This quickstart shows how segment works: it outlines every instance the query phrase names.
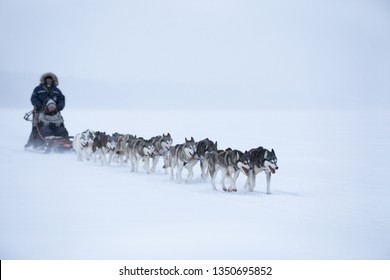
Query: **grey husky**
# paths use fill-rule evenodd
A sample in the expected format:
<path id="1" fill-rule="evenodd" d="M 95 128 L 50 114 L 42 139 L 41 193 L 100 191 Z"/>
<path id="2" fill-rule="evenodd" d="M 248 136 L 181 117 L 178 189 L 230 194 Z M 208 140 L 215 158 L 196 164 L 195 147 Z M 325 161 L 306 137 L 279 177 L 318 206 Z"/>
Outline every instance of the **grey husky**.
<path id="1" fill-rule="evenodd" d="M 113 155 L 114 154 L 117 156 L 120 164 L 120 166 L 124 166 L 124 162 L 128 161 L 126 159 L 128 156 L 128 144 L 129 138 L 132 136 L 129 134 L 122 134 L 116 133 L 112 136 L 116 139 L 116 146 L 113 154 L 110 155 L 109 163 L 110 162 L 111 162 Z"/>
<path id="2" fill-rule="evenodd" d="M 138 172 L 139 160 L 140 162 L 141 158 L 144 163 L 144 167 L 147 173 L 148 173 L 149 175 L 150 171 L 149 159 L 154 157 L 155 155 L 155 150 L 153 145 L 151 141 L 150 140 L 146 140 L 142 138 L 138 138 L 138 139 L 134 141 L 134 144 L 130 151 L 130 159 L 132 164 L 131 171 L 133 171 Z"/>
<path id="3" fill-rule="evenodd" d="M 208 155 L 212 152 L 218 151 L 217 146 L 217 142 L 213 142 L 207 138 L 196 143 L 196 153 L 199 158 L 201 171 L 201 176 L 203 180 L 207 180 L 206 179 L 208 172 Z"/>
<path id="4" fill-rule="evenodd" d="M 221 170 L 221 184 L 224 191 L 235 192 L 237 191 L 236 185 L 236 181 L 238 177 L 240 172 L 243 172 L 247 177 L 250 169 L 249 157 L 248 152 L 243 153 L 243 152 L 229 148 L 228 149 L 211 152 L 208 156 L 208 167 L 210 174 L 211 178 L 211 182 L 213 190 L 216 190 L 215 180 L 216 176 L 218 170 Z M 230 184 L 229 188 L 226 188 L 225 183 L 225 179 L 227 176 L 230 180 Z"/>
<path id="5" fill-rule="evenodd" d="M 169 160 L 168 161 L 168 165 L 171 169 L 170 170 L 170 177 L 172 181 L 174 178 L 174 169 L 177 168 L 176 172 L 176 176 L 178 183 L 183 183 L 182 175 L 182 171 L 184 167 L 188 170 L 188 176 L 185 182 L 189 182 L 193 176 L 193 166 L 197 163 L 198 159 L 196 155 L 196 145 L 193 137 L 189 140 L 185 139 L 185 143 L 176 145 L 171 147 L 170 152 Z"/>
<path id="6" fill-rule="evenodd" d="M 107 164 L 106 159 L 106 147 L 108 140 L 108 135 L 104 132 L 97 131 L 93 140 L 92 147 L 92 152 L 95 164 L 97 160 L 97 158 L 100 158 L 102 165 L 106 165 Z"/>
<path id="7" fill-rule="evenodd" d="M 274 174 L 278 168 L 277 163 L 277 158 L 274 150 L 273 149 L 270 151 L 261 147 L 255 148 L 257 149 L 252 149 L 248 152 L 250 161 L 251 169 L 249 173 L 245 187 L 249 187 L 249 190 L 252 191 L 254 190 L 256 182 L 256 175 L 263 171 L 266 173 L 267 189 L 267 194 L 271 194 L 270 186 L 271 174 Z"/>
<path id="8" fill-rule="evenodd" d="M 155 155 L 153 158 L 151 173 L 156 171 L 156 167 L 160 157 L 164 158 L 164 166 L 165 166 L 168 160 L 168 158 L 171 146 L 173 141 L 171 137 L 170 133 L 165 134 L 153 137 L 150 140 L 152 143 L 155 149 Z M 167 173 L 167 169 L 165 169 L 165 173 Z"/>

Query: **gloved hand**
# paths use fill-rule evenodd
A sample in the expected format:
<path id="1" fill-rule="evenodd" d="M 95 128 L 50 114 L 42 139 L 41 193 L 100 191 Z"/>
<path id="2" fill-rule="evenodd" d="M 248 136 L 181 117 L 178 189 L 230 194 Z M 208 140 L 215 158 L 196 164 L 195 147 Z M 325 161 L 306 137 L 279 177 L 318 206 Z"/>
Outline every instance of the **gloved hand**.
<path id="1" fill-rule="evenodd" d="M 44 110 L 44 106 L 40 105 L 41 106 L 34 106 L 34 111 L 39 112 Z"/>

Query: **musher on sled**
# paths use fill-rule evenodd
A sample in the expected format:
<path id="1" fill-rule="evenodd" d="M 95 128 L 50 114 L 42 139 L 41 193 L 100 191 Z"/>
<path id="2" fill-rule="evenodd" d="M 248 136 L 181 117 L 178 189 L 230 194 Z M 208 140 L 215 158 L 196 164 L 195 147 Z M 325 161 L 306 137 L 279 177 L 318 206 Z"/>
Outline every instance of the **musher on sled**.
<path id="1" fill-rule="evenodd" d="M 60 111 L 64 109 L 65 105 L 65 97 L 57 86 L 58 86 L 58 79 L 56 75 L 52 73 L 46 73 L 41 76 L 39 85 L 34 90 L 31 97 L 31 102 L 34 107 L 33 111 L 26 115 L 24 119 L 28 120 L 28 116 L 33 115 L 32 122 L 32 131 L 25 148 L 33 147 L 34 148 L 38 148 L 44 145 L 47 141 L 47 137 L 52 136 L 64 139 L 65 141 L 69 141 L 69 135 L 64 125 L 64 121 L 61 115 Z"/>

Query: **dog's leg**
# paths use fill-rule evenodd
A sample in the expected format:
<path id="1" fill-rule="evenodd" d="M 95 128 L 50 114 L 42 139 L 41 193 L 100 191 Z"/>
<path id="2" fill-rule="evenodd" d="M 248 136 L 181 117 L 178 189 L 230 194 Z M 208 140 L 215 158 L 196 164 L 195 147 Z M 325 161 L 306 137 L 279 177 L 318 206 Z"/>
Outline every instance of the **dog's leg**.
<path id="1" fill-rule="evenodd" d="M 256 178 L 257 174 L 254 172 L 253 171 L 252 178 L 252 187 L 251 185 L 252 191 L 253 191 L 256 185 Z"/>
<path id="2" fill-rule="evenodd" d="M 94 153 L 92 150 L 92 155 L 94 163 L 96 164 L 97 160 L 97 149 Z"/>
<path id="3" fill-rule="evenodd" d="M 135 160 L 135 156 L 133 152 L 133 151 L 130 150 L 129 153 L 128 153 L 131 166 L 130 172 L 131 170 L 131 172 L 135 172 L 135 165 L 136 161 Z"/>
<path id="4" fill-rule="evenodd" d="M 111 165 L 112 160 L 114 153 L 112 150 L 109 150 L 108 153 L 109 157 L 108 155 L 108 165 Z"/>
<path id="5" fill-rule="evenodd" d="M 130 155 L 128 154 L 130 154 L 130 150 L 129 147 L 126 151 L 125 149 L 125 159 L 124 160 L 126 164 L 130 159 Z"/>
<path id="6" fill-rule="evenodd" d="M 82 149 L 83 154 L 82 157 L 86 159 L 88 161 L 92 160 L 91 159 L 91 148 L 88 146 Z"/>
<path id="7" fill-rule="evenodd" d="M 240 171 L 238 170 L 233 173 L 232 182 L 233 187 L 232 190 L 233 192 L 237 192 L 236 182 L 238 177 L 240 173 Z"/>
<path id="8" fill-rule="evenodd" d="M 204 158 L 201 158 L 200 161 L 201 175 L 201 179 L 202 177 L 203 181 L 206 181 L 206 174 L 205 170 L 207 165 L 207 161 L 206 163 Z"/>
<path id="9" fill-rule="evenodd" d="M 146 170 L 147 174 L 150 174 L 151 173 L 150 168 L 149 160 L 150 158 L 149 156 L 145 156 L 143 159 L 144 163 L 144 169 Z"/>
<path id="10" fill-rule="evenodd" d="M 256 172 L 253 168 L 252 171 L 251 169 L 248 175 L 248 182 L 249 190 L 250 192 L 254 191 L 256 180 Z"/>
<path id="11" fill-rule="evenodd" d="M 175 166 L 175 162 L 172 156 L 170 154 L 167 158 L 167 160 L 164 165 L 165 166 L 165 170 L 167 170 L 167 168 L 171 169 L 169 170 L 170 174 L 170 180 L 173 181 L 174 179 L 174 169 L 176 165 Z"/>
<path id="12" fill-rule="evenodd" d="M 107 152 L 106 148 L 102 147 L 101 151 L 102 155 L 102 162 L 104 166 L 107 165 Z"/>
<path id="13" fill-rule="evenodd" d="M 177 167 L 177 177 L 178 183 L 182 183 L 182 177 L 181 175 L 184 164 L 181 160 L 178 160 Z"/>
<path id="14" fill-rule="evenodd" d="M 103 152 L 103 148 L 100 148 L 99 151 L 100 158 L 102 166 L 106 165 L 105 164 L 105 153 Z"/>
<path id="15" fill-rule="evenodd" d="M 170 169 L 169 173 L 170 171 L 170 180 L 173 181 L 174 181 L 174 173 L 173 166 L 171 166 Z"/>
<path id="16" fill-rule="evenodd" d="M 267 194 L 270 195 L 271 193 L 270 186 L 271 176 L 271 172 L 266 172 L 267 188 Z"/>
<path id="17" fill-rule="evenodd" d="M 79 161 L 83 161 L 83 158 L 82 149 L 79 148 L 81 147 L 78 147 L 76 152 L 77 154 L 77 160 Z"/>
<path id="18" fill-rule="evenodd" d="M 188 175 L 186 181 L 186 183 L 189 183 L 192 179 L 194 175 L 193 168 L 195 166 L 196 162 L 197 161 L 194 160 L 190 161 L 190 162 L 185 165 L 187 166 L 185 166 L 188 171 Z"/>
<path id="19" fill-rule="evenodd" d="M 213 167 L 211 170 L 210 168 L 210 173 L 211 179 L 212 189 L 216 191 L 217 189 L 215 184 L 215 180 L 217 172 Z"/>
<path id="20" fill-rule="evenodd" d="M 246 179 L 246 181 L 243 187 L 245 189 L 250 189 L 250 183 L 251 169 L 248 173 L 248 175 Z"/>
<path id="21" fill-rule="evenodd" d="M 226 177 L 228 178 L 228 182 L 229 186 L 227 189 L 228 193 L 229 192 L 233 191 L 234 187 L 232 176 L 231 177 L 232 172 L 235 172 L 233 171 L 232 171 L 230 167 L 229 166 L 226 170 Z"/>
<path id="22" fill-rule="evenodd" d="M 248 175 L 248 179 L 247 179 L 249 190 L 250 191 L 252 192 L 254 190 L 255 184 L 255 175 L 256 177 L 254 170 L 250 170 L 249 174 Z"/>
<path id="23" fill-rule="evenodd" d="M 227 171 L 227 177 L 229 178 L 230 184 L 228 190 L 230 192 L 236 192 L 237 190 L 236 185 L 235 183 L 237 178 L 239 174 L 239 171 L 235 171 L 234 169 L 230 168 L 228 168 Z"/>
<path id="24" fill-rule="evenodd" d="M 227 191 L 227 189 L 225 185 L 225 179 L 227 174 L 227 170 L 224 168 L 222 168 L 221 171 L 222 171 L 221 174 L 221 185 L 223 190 L 226 191 Z"/>
<path id="25" fill-rule="evenodd" d="M 205 171 L 203 172 L 205 173 L 204 178 L 204 180 L 205 182 L 210 174 L 209 169 L 208 160 L 206 156 L 203 160 L 204 160 L 204 167 Z"/>
<path id="26" fill-rule="evenodd" d="M 123 167 L 124 166 L 124 162 L 123 157 L 124 157 L 123 153 L 119 153 L 118 155 L 120 166 Z"/>
<path id="27" fill-rule="evenodd" d="M 95 163 L 98 163 L 100 161 L 101 164 L 101 157 L 100 150 L 101 149 L 97 148 L 96 149 L 95 155 L 96 159 Z"/>
<path id="28" fill-rule="evenodd" d="M 216 169 L 214 160 L 213 159 L 208 161 L 208 170 L 210 174 L 212 187 L 213 190 L 218 190 L 216 189 L 215 180 L 217 171 Z"/>
<path id="29" fill-rule="evenodd" d="M 229 183 L 229 187 L 227 189 L 228 192 L 232 192 L 234 188 L 233 181 L 233 180 L 229 172 L 228 172 L 226 176 L 228 179 Z"/>
<path id="30" fill-rule="evenodd" d="M 156 167 L 159 160 L 160 156 L 158 156 L 158 155 L 154 157 L 152 163 L 152 167 L 151 172 L 155 172 L 156 171 Z"/>
<path id="31" fill-rule="evenodd" d="M 164 173 L 167 174 L 168 174 L 169 160 L 169 156 L 163 156 L 164 164 Z"/>
<path id="32" fill-rule="evenodd" d="M 135 154 L 135 173 L 138 173 L 139 162 L 141 158 L 138 154 Z"/>

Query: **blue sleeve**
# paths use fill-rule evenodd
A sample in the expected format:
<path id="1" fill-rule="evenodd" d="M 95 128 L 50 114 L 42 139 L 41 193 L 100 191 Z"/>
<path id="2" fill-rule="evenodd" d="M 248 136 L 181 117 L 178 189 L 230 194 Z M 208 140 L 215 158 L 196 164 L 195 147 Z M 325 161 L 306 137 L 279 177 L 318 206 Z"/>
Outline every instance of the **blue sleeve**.
<path id="1" fill-rule="evenodd" d="M 57 89 L 59 92 L 57 103 L 57 107 L 59 111 L 63 110 L 65 106 L 65 97 L 59 89 L 57 87 Z"/>
<path id="2" fill-rule="evenodd" d="M 43 104 L 42 105 L 40 98 L 39 100 L 38 92 L 39 86 L 35 88 L 32 94 L 31 98 L 31 102 L 33 106 L 39 110 L 41 109 Z"/>

